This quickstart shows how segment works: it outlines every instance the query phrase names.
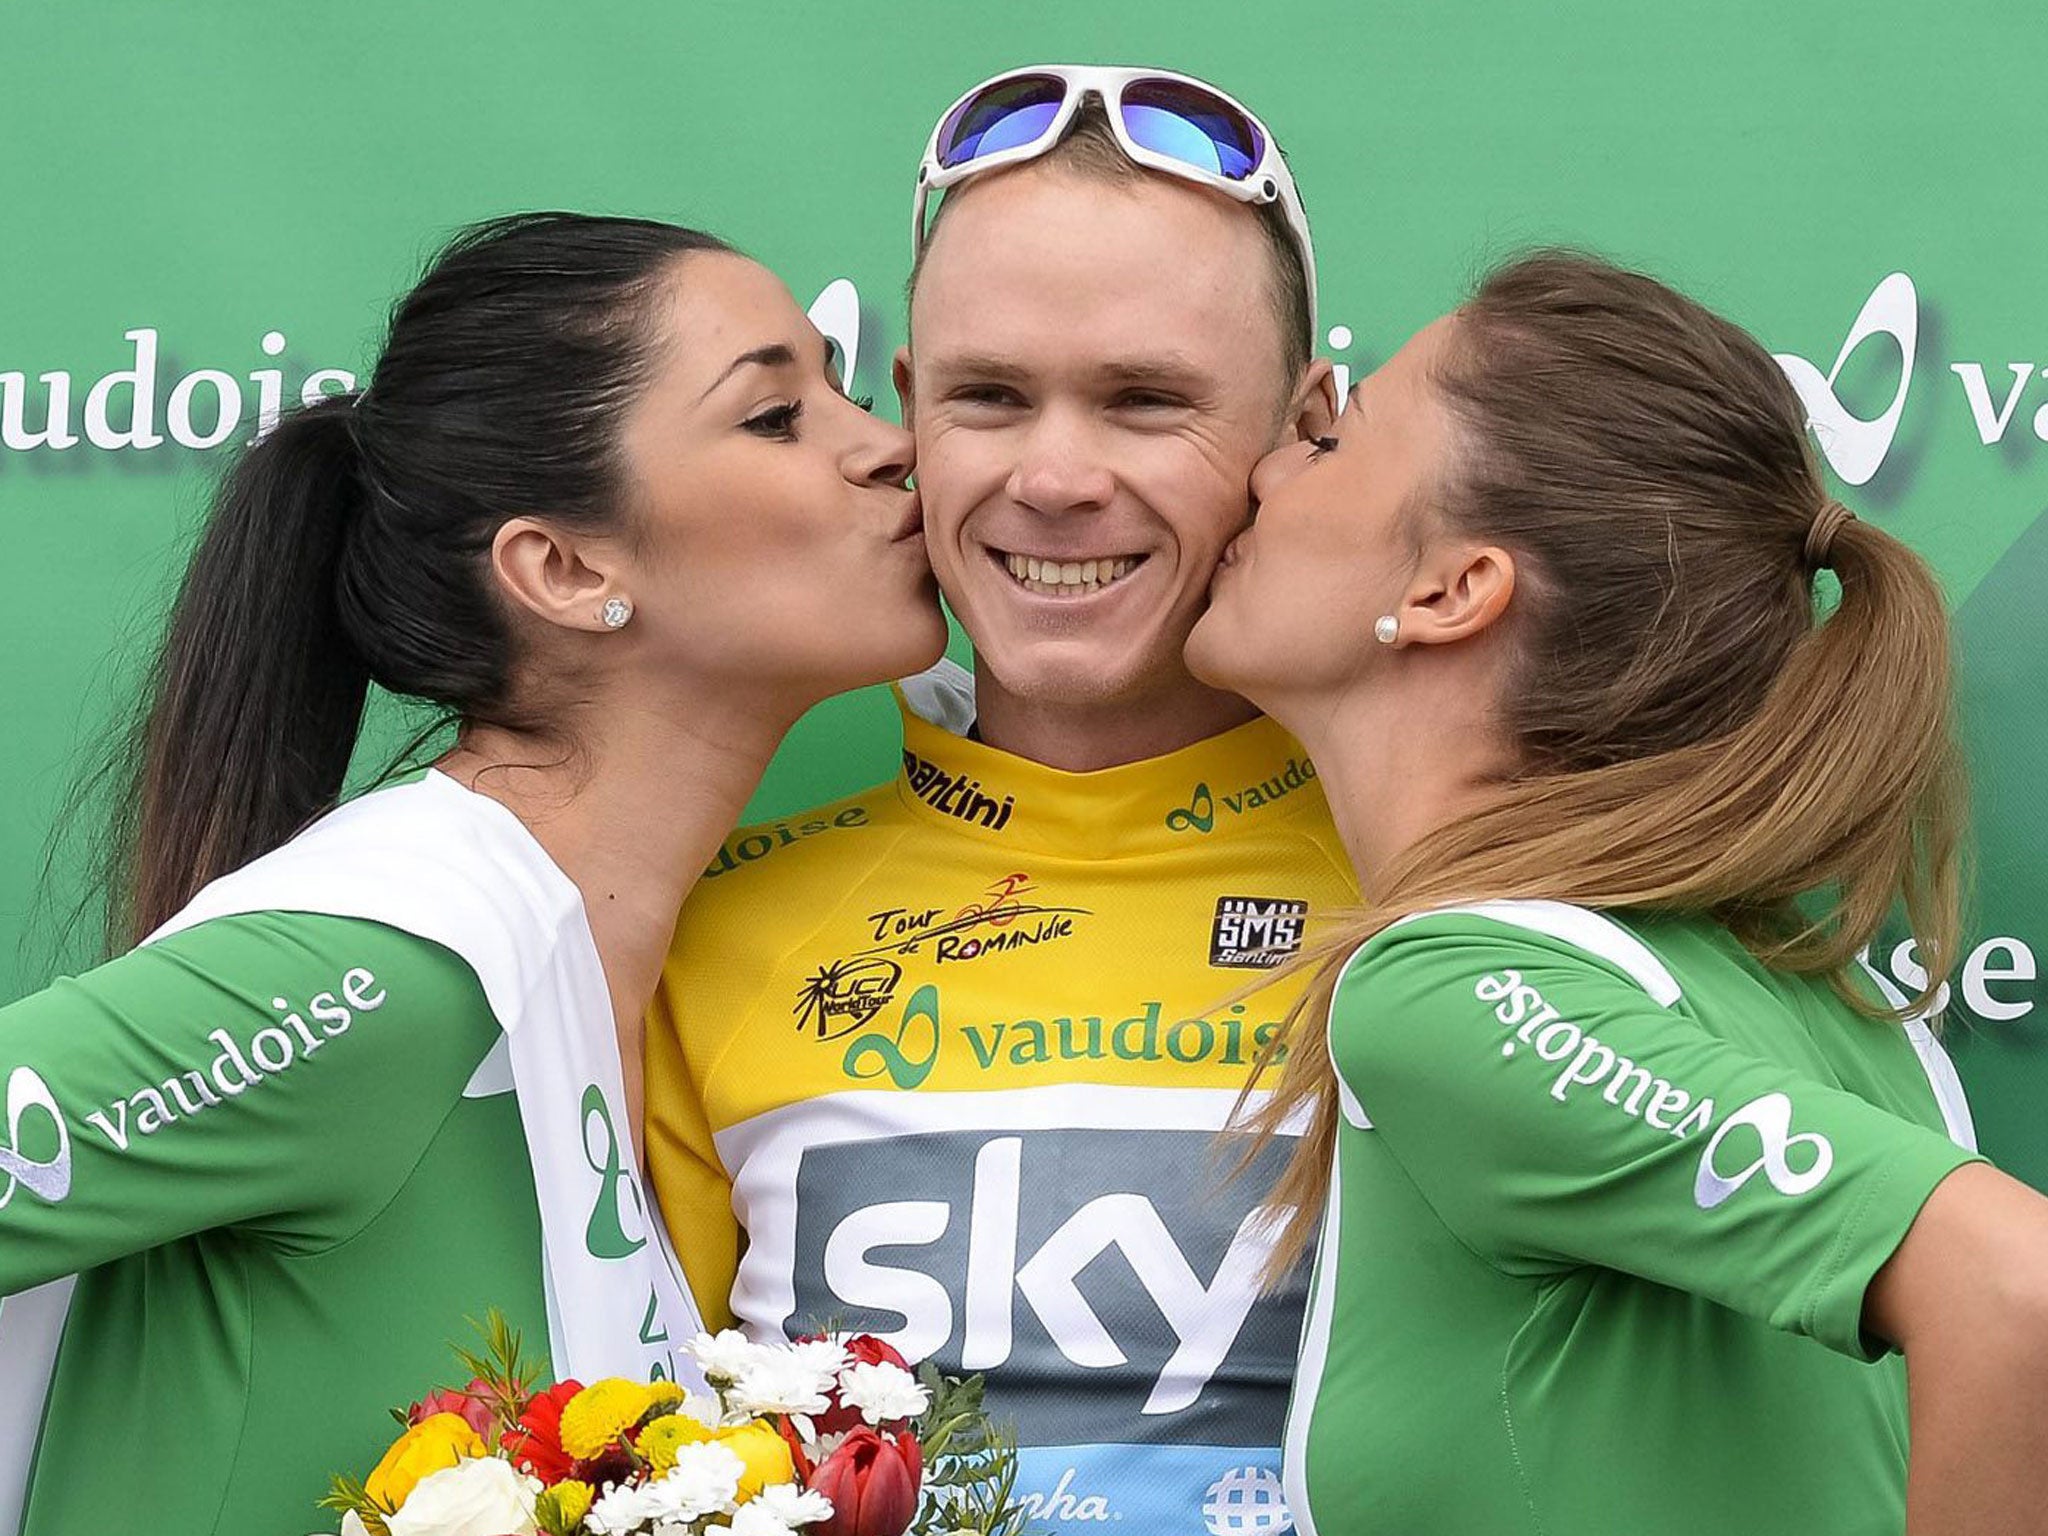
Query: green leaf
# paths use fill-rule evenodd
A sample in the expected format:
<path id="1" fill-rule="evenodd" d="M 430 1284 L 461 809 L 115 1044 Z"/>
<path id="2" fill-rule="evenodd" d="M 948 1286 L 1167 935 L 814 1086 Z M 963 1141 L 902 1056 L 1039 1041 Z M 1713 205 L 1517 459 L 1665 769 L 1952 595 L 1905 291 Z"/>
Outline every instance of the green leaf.
<path id="1" fill-rule="evenodd" d="M 337 1474 L 331 1480 L 329 1493 L 318 1501 L 318 1507 L 334 1510 L 338 1513 L 355 1512 L 371 1536 L 388 1536 L 387 1516 L 397 1512 L 372 1497 L 361 1480 Z"/>

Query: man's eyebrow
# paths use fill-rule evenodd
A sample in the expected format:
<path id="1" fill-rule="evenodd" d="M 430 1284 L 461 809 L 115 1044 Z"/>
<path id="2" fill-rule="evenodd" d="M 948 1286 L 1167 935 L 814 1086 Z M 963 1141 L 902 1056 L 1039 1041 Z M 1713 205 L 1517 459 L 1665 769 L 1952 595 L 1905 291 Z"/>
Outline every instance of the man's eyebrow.
<path id="1" fill-rule="evenodd" d="M 1105 361 L 1093 370 L 1096 379 L 1114 385 L 1172 385 L 1188 389 L 1208 381 L 1211 373 L 1186 354 L 1169 352 L 1149 355 L 1121 357 Z M 941 378 L 1017 382 L 1031 377 L 1032 369 L 1003 355 L 975 353 L 940 357 L 931 364 L 932 371 Z"/>
<path id="2" fill-rule="evenodd" d="M 1099 376 L 1110 382 L 1129 384 L 1173 384 L 1185 387 L 1209 381 L 1210 372 L 1184 353 L 1163 353 L 1155 355 L 1120 358 L 1107 362 L 1098 370 Z"/>
<path id="3" fill-rule="evenodd" d="M 793 365 L 796 361 L 795 352 L 785 343 L 771 343 L 751 350 L 735 358 L 700 396 L 700 401 L 708 396 L 740 369 L 749 365 L 777 367 Z"/>
<path id="4" fill-rule="evenodd" d="M 946 378 L 963 378 L 986 379 L 1011 382 L 1025 378 L 1030 370 L 1015 361 L 997 354 L 964 353 L 938 357 L 931 365 L 934 372 Z"/>

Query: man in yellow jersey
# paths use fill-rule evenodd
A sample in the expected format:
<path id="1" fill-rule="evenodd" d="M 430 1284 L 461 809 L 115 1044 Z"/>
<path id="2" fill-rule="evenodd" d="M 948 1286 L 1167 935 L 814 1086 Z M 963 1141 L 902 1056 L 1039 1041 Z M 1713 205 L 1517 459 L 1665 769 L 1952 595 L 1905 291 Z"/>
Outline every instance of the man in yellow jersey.
<path id="1" fill-rule="evenodd" d="M 1303 1297 L 1299 1281 L 1259 1296 L 1266 1232 L 1255 1208 L 1280 1154 L 1234 1181 L 1214 1139 L 1292 992 L 1222 1001 L 1300 948 L 1305 914 L 1354 899 L 1326 803 L 1304 753 L 1251 705 L 1190 678 L 1181 654 L 1224 546 L 1247 522 L 1249 469 L 1274 444 L 1326 431 L 1336 409 L 1328 363 L 1312 361 L 1314 261 L 1298 197 L 1263 124 L 1211 86 L 1156 70 L 1047 67 L 1013 72 L 972 90 L 939 122 L 919 177 L 911 346 L 896 363 L 938 579 L 975 648 L 975 673 L 947 666 L 904 685 L 904 769 L 894 782 L 779 825 L 736 832 L 687 907 L 649 1029 L 649 1160 L 661 1202 L 703 1311 L 767 1336 L 832 1323 L 881 1332 L 908 1354 L 988 1376 L 992 1409 L 1019 1430 L 1026 1506 L 1051 1529 L 1273 1536 L 1290 1528 L 1277 1470 Z"/>

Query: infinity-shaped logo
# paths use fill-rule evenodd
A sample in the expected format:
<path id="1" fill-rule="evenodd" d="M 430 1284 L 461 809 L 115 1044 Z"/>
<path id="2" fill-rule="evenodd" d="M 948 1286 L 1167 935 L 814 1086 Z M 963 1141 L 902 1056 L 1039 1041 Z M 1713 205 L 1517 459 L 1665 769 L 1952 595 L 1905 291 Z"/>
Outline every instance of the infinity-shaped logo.
<path id="1" fill-rule="evenodd" d="M 645 1215 L 636 1179 L 627 1166 L 621 1141 L 601 1089 L 594 1083 L 587 1086 L 581 1102 L 582 1131 L 586 1161 L 600 1179 L 597 1195 L 586 1223 L 586 1248 L 594 1258 L 610 1260 L 626 1258 L 646 1246 Z M 636 1232 L 627 1231 L 624 1206 L 628 1199 L 632 1203 Z M 591 1139 L 595 1128 L 602 1142 Z"/>
<path id="2" fill-rule="evenodd" d="M 858 1079 L 871 1079 L 885 1072 L 899 1089 L 913 1090 L 921 1086 L 934 1066 L 940 1046 L 939 995 L 936 985 L 927 984 L 918 988 L 908 1001 L 894 1039 L 880 1032 L 866 1033 L 852 1040 L 841 1063 L 845 1075 Z"/>
<path id="3" fill-rule="evenodd" d="M 1831 467 L 1848 484 L 1861 487 L 1876 475 L 1894 439 L 1911 381 L 1917 345 L 1918 309 L 1916 288 L 1908 275 L 1898 271 L 1884 278 L 1867 298 L 1827 375 L 1798 354 L 1775 354 L 1775 359 L 1798 392 L 1818 444 Z M 1837 397 L 1834 386 L 1849 358 L 1864 340 L 1879 334 L 1892 336 L 1901 350 L 1901 372 L 1890 406 L 1876 418 L 1867 420 L 1853 415 Z"/>
<path id="4" fill-rule="evenodd" d="M 1783 1093 L 1770 1093 L 1748 1103 L 1727 1116 L 1706 1145 L 1699 1164 L 1695 1186 L 1695 1203 L 1705 1211 L 1719 1206 L 1761 1169 L 1774 1189 L 1787 1196 L 1803 1195 L 1818 1186 L 1832 1168 L 1833 1148 L 1826 1137 L 1817 1133 L 1791 1133 L 1791 1100 Z M 1715 1166 L 1716 1155 L 1727 1135 L 1739 1126 L 1753 1127 L 1762 1141 L 1761 1156 L 1732 1175 L 1722 1175 Z M 1811 1148 L 1813 1160 L 1803 1172 L 1793 1170 L 1787 1158 L 1791 1148 L 1802 1145 Z"/>
<path id="5" fill-rule="evenodd" d="M 1169 830 L 1177 832 L 1194 830 L 1206 834 L 1212 831 L 1214 823 L 1214 802 L 1211 790 L 1206 782 L 1199 782 L 1196 787 L 1190 806 L 1169 811 L 1164 821 Z"/>
<path id="6" fill-rule="evenodd" d="M 25 1065 L 12 1070 L 8 1080 L 6 1096 L 6 1145 L 0 1145 L 0 1176 L 5 1176 L 5 1188 L 0 1190 L 0 1207 L 7 1206 L 19 1186 L 24 1186 L 47 1203 L 55 1204 L 65 1199 L 70 1191 L 72 1166 L 69 1132 L 61 1111 L 43 1078 Z M 56 1130 L 56 1150 L 48 1160 L 38 1161 L 20 1154 L 22 1124 L 32 1109 L 46 1114 Z"/>

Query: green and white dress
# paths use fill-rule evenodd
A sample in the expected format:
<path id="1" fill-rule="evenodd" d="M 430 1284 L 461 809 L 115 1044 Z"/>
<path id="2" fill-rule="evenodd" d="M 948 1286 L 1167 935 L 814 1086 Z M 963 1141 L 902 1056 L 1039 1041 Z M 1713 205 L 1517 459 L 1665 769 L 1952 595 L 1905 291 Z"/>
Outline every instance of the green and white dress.
<path id="1" fill-rule="evenodd" d="M 579 893 L 507 809 L 435 772 L 352 801 L 279 850 L 216 882 L 134 953 L 0 1010 L 0 1532 L 14 1532 L 25 1491 L 25 1536 L 123 1530 L 292 1536 L 330 1524 L 314 1506 L 332 1472 L 367 1472 L 392 1434 L 385 1410 L 450 1377 L 450 1344 L 473 1341 L 468 1321 L 500 1308 L 564 1376 L 688 1374 L 680 1346 L 700 1324 L 632 1156 L 610 998 Z"/>
<path id="2" fill-rule="evenodd" d="M 1903 1529 L 1907 1431 L 1903 1361 L 1861 1330 L 1864 1293 L 1940 1179 L 1975 1155 L 1969 1115 L 1952 1067 L 1928 1030 L 1863 1019 L 1820 984 L 1766 971 L 1717 924 L 1603 914 L 1555 903 L 1505 901 L 1407 920 L 1362 946 L 1338 983 L 1328 1027 L 1343 1116 L 1286 1445 L 1288 1496 L 1301 1536 L 1696 1536 L 1875 1536 Z"/>

